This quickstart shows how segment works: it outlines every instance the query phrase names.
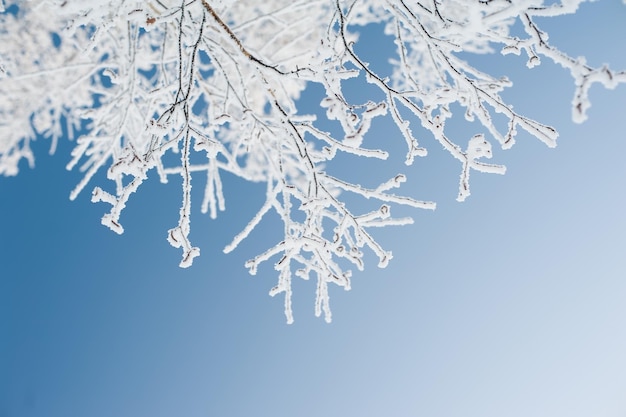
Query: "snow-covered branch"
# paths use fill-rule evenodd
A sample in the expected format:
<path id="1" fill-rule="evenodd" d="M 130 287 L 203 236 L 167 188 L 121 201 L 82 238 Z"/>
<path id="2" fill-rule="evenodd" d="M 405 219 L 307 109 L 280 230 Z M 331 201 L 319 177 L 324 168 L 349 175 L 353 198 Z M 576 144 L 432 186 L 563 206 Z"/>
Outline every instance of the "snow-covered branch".
<path id="1" fill-rule="evenodd" d="M 456 161 L 460 175 L 457 200 L 464 201 L 470 194 L 470 172 L 504 174 L 505 166 L 483 162 L 492 157 L 492 142 L 511 149 L 520 128 L 549 146 L 556 146 L 557 131 L 517 112 L 500 95 L 513 81 L 482 72 L 469 62 L 466 56 L 496 52 L 526 56 L 529 69 L 548 59 L 568 70 L 574 80 L 573 119 L 580 123 L 587 117 L 589 86 L 598 83 L 610 89 L 626 81 L 626 72 L 603 67 L 593 68 L 580 58 L 572 58 L 549 43 L 536 18 L 575 13 L 583 0 L 557 2 L 529 1 L 434 1 L 410 2 L 403 0 L 158 0 L 138 1 L 102 0 L 86 1 L 47 0 L 18 2 L 0 10 L 0 153 L 0 174 L 16 175 L 22 158 L 34 165 L 30 142 L 42 136 L 52 138 L 51 153 L 64 136 L 76 141 L 67 169 L 77 168 L 85 174 L 69 196 L 73 199 L 92 183 L 96 174 L 104 169 L 111 184 L 94 185 L 92 200 L 110 205 L 101 223 L 121 234 L 123 211 L 129 199 L 153 173 L 164 183 L 173 176 L 182 177 L 182 199 L 178 224 L 167 232 L 168 242 L 183 251 L 180 267 L 189 267 L 201 251 L 191 243 L 192 181 L 199 174 L 207 179 L 200 210 L 214 218 L 227 207 L 222 178 L 225 172 L 266 186 L 265 201 L 258 201 L 258 211 L 223 250 L 231 253 L 272 212 L 280 218 L 284 232 L 281 240 L 245 264 L 253 275 L 261 264 L 274 258 L 279 281 L 269 294 L 284 294 L 287 322 L 293 322 L 291 299 L 293 277 L 317 279 L 315 313 L 331 321 L 329 283 L 350 289 L 351 268 L 364 269 L 364 247 L 378 258 L 378 266 L 385 267 L 393 255 L 376 241 L 374 228 L 410 224 L 411 217 L 391 218 L 392 207 L 435 209 L 435 203 L 418 200 L 403 184 L 411 181 L 403 171 L 372 188 L 330 173 L 341 155 L 388 161 L 386 138 L 372 137 L 371 126 L 384 119 L 393 123 L 397 140 L 406 143 L 405 165 L 427 156 L 427 147 L 418 143 L 416 132 L 426 132 Z M 376 60 L 389 60 L 385 74 L 371 58 L 360 53 L 359 33 L 372 24 L 394 39 L 395 50 L 380 51 Z M 454 137 L 445 126 L 453 116 L 476 122 L 466 136 Z M 314 89 L 323 92 L 317 115 L 302 112 L 300 99 Z M 377 98 L 354 100 L 348 84 L 355 79 L 378 91 Z M 377 202 L 358 205 L 350 196 Z"/>

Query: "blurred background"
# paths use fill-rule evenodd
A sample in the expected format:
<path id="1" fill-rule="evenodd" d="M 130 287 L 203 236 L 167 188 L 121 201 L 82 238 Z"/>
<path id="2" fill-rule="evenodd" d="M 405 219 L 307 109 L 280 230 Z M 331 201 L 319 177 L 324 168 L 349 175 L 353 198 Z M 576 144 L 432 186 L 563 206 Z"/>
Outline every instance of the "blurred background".
<path id="1" fill-rule="evenodd" d="M 624 217 L 626 168 L 626 86 L 610 92 L 594 86 L 588 122 L 575 126 L 569 114 L 574 82 L 566 71 L 548 61 L 529 71 L 524 57 L 492 55 L 472 61 L 481 69 L 495 75 L 507 75 L 515 85 L 503 95 L 521 113 L 559 129 L 559 147 L 550 149 L 521 131 L 514 149 L 503 151 L 494 146 L 494 162 L 508 165 L 506 176 L 472 173 L 472 194 L 464 204 L 455 202 L 460 168 L 427 134 L 420 141 L 431 153 L 406 171 L 409 181 L 399 190 L 418 199 L 438 201 L 437 211 L 397 210 L 396 215 L 414 215 L 413 226 L 375 231 L 385 248 L 393 251 L 394 259 L 386 269 L 377 269 L 374 257 L 368 256 L 366 270 L 353 275 L 351 292 L 331 287 L 332 324 L 314 316 L 315 281 L 294 282 L 294 325 L 285 324 L 282 295 L 272 299 L 267 295 L 277 278 L 270 261 L 252 278 L 242 264 L 280 239 L 281 231 L 276 217 L 269 218 L 231 255 L 221 252 L 263 203 L 264 187 L 225 176 L 226 210 L 215 221 L 200 213 L 197 193 L 191 237 L 202 253 L 188 270 L 178 268 L 181 253 L 166 242 L 166 231 L 177 224 L 181 194 L 179 181 L 161 184 L 154 175 L 132 198 L 121 218 L 126 231 L 120 237 L 98 223 L 109 206 L 91 203 L 89 191 L 70 203 L 68 195 L 81 174 L 64 170 L 72 143 L 62 143 L 54 156 L 48 155 L 48 141 L 35 142 L 36 169 L 22 165 L 18 177 L 0 178 L 0 417 L 333 416 L 525 417 L 558 416 L 626 417 L 626 221 Z M 591 66 L 608 63 L 615 69 L 626 69 L 626 5 L 609 0 L 584 5 L 577 15 L 542 21 L 552 43 L 573 56 L 586 55 Z M 368 143 L 398 152 L 391 167 L 370 161 L 362 166 L 347 159 L 328 169 L 375 184 L 404 169 L 403 140 L 387 118 L 374 124 Z M 362 32 L 364 53 L 376 53 L 390 43 L 371 27 Z M 470 139 L 477 131 L 465 122 L 450 126 L 450 136 Z M 302 107 L 314 112 L 320 99 L 314 90 L 303 97 Z"/>

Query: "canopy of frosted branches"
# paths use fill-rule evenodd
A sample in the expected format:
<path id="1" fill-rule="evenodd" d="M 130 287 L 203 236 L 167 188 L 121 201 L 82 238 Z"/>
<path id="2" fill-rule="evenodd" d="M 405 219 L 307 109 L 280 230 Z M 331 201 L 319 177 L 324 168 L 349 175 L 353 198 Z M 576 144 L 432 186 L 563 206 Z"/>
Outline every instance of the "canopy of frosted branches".
<path id="1" fill-rule="evenodd" d="M 166 183 L 170 177 L 182 177 L 180 219 L 167 233 L 169 243 L 182 251 L 181 267 L 189 267 L 201 251 L 189 240 L 193 179 L 201 176 L 205 185 L 200 210 L 214 218 L 226 205 L 221 178 L 225 172 L 265 186 L 265 200 L 257 202 L 259 210 L 243 230 L 233 230 L 233 241 L 223 250 L 230 253 L 271 211 L 281 219 L 285 232 L 280 242 L 268 242 L 269 248 L 245 264 L 253 275 L 260 264 L 271 259 L 279 278 L 270 295 L 284 293 L 287 321 L 293 321 L 291 306 L 292 278 L 317 280 L 315 312 L 330 321 L 329 283 L 350 289 L 351 268 L 363 269 L 364 250 L 371 250 L 383 268 L 393 256 L 373 238 L 372 228 L 409 224 L 413 220 L 390 215 L 395 205 L 434 210 L 434 202 L 420 201 L 397 191 L 406 179 L 399 165 L 397 174 L 372 189 L 331 175 L 324 169 L 339 153 L 384 160 L 389 156 L 386 150 L 363 145 L 373 120 L 385 116 L 395 123 L 397 140 L 405 144 L 404 160 L 408 166 L 428 154 L 415 132 L 425 131 L 459 163 L 458 201 L 468 198 L 470 172 L 505 173 L 502 165 L 488 163 L 493 145 L 510 149 L 520 128 L 549 146 L 555 146 L 556 130 L 516 112 L 499 95 L 513 83 L 479 71 L 463 58 L 475 54 L 494 53 L 523 55 L 530 69 L 546 58 L 569 70 L 573 80 L 572 114 L 575 121 L 583 121 L 589 104 L 587 91 L 594 82 L 612 88 L 626 80 L 626 74 L 605 67 L 595 68 L 552 47 L 536 18 L 575 13 L 582 0 L 545 1 L 467 0 L 436 1 L 378 0 L 89 0 L 30 0 L 12 6 L 5 0 L 0 18 L 0 174 L 16 175 L 21 160 L 34 161 L 29 143 L 37 137 L 50 137 L 53 152 L 58 140 L 68 136 L 75 144 L 67 169 L 78 169 L 85 174 L 70 194 L 71 200 L 88 188 L 94 201 L 108 205 L 102 223 L 117 233 L 123 233 L 122 211 L 132 195 L 151 174 Z M 377 73 L 364 56 L 358 55 L 359 29 L 374 23 L 395 40 L 387 75 Z M 339 129 L 327 132 L 314 115 L 300 111 L 297 104 L 302 93 L 313 86 L 325 92 L 319 108 Z M 360 77 L 380 92 L 375 100 L 355 102 L 346 95 L 346 80 Z M 454 116 L 479 122 L 482 129 L 461 137 L 449 137 L 445 122 Z M 351 193 L 380 203 L 374 209 L 349 205 L 342 197 Z M 101 169 L 111 182 L 107 184 L 90 184 Z"/>

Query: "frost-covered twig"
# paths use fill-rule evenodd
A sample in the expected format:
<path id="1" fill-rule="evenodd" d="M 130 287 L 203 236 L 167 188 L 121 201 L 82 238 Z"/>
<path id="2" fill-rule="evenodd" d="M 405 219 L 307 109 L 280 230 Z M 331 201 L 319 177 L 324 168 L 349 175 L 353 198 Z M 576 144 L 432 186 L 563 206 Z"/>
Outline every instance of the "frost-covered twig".
<path id="1" fill-rule="evenodd" d="M 384 118 L 396 127 L 398 139 L 406 144 L 405 165 L 427 156 L 427 141 L 416 134 L 426 131 L 459 164 L 460 175 L 457 199 L 461 202 L 469 196 L 471 171 L 504 174 L 504 166 L 483 162 L 492 157 L 492 141 L 505 149 L 512 147 L 520 128 L 549 146 L 556 145 L 557 131 L 517 112 L 499 95 L 514 83 L 478 70 L 465 57 L 483 53 L 526 54 L 528 67 L 536 66 L 546 57 L 568 70 L 574 79 L 573 119 L 578 122 L 585 120 L 590 86 L 597 82 L 610 89 L 626 81 L 626 72 L 603 67 L 594 68 L 551 45 L 535 18 L 574 13 L 584 0 L 556 2 L 469 1 L 341 0 L 150 0 L 146 1 L 102 0 L 84 2 L 47 0 L 22 2 L 0 10 L 0 97 L 0 174 L 15 175 L 22 159 L 35 163 L 29 144 L 40 135 L 52 138 L 51 152 L 62 137 L 77 138 L 68 169 L 77 168 L 85 173 L 69 197 L 76 198 L 104 168 L 112 185 L 96 185 L 91 200 L 111 205 L 101 222 L 119 234 L 123 232 L 121 217 L 128 201 L 153 171 L 163 183 L 173 176 L 182 178 L 182 199 L 178 224 L 169 230 L 168 241 L 183 251 L 181 267 L 189 267 L 200 250 L 190 242 L 194 176 L 207 178 L 200 210 L 215 219 L 227 206 L 222 178 L 225 172 L 265 186 L 266 192 L 257 212 L 223 250 L 231 253 L 273 211 L 284 225 L 281 240 L 245 264 L 254 275 L 260 264 L 274 258 L 278 280 L 270 295 L 284 294 L 286 321 L 293 322 L 291 300 L 293 278 L 316 279 L 315 314 L 331 319 L 329 283 L 349 290 L 353 268 L 364 269 L 364 247 L 377 257 L 379 267 L 385 267 L 393 255 L 376 241 L 375 228 L 411 224 L 411 217 L 391 218 L 394 205 L 433 210 L 436 203 L 417 200 L 403 183 L 410 182 L 404 172 L 379 181 L 373 188 L 346 178 L 335 168 L 342 155 L 389 162 L 388 139 L 373 137 L 372 126 Z M 359 50 L 358 31 L 379 30 L 394 37 L 395 50 L 382 51 L 390 61 L 383 75 Z M 460 106 L 465 120 L 479 122 L 460 138 L 450 134 L 445 124 Z M 314 89 L 324 92 L 317 115 L 301 112 L 300 99 Z M 379 91 L 377 98 L 354 100 L 348 82 L 358 80 Z M 517 23 L 525 30 L 525 36 L 511 33 Z M 355 204 L 349 195 L 365 201 Z"/>

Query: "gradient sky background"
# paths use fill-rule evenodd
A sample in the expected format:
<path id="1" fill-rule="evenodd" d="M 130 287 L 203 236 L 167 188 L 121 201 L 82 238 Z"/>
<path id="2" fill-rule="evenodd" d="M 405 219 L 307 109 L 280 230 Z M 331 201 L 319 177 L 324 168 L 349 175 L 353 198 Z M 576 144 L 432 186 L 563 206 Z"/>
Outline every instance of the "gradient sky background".
<path id="1" fill-rule="evenodd" d="M 81 174 L 64 170 L 71 144 L 61 145 L 55 156 L 47 155 L 48 141 L 35 143 L 36 170 L 24 166 L 16 178 L 0 178 L 0 417 L 347 416 L 509 417 L 626 417 L 626 222 L 624 218 L 626 167 L 626 86 L 610 91 L 594 87 L 589 121 L 575 126 L 569 117 L 573 83 L 567 72 L 548 62 L 531 71 L 524 66 L 524 58 L 492 56 L 477 61 L 487 72 L 509 76 L 516 85 L 504 95 L 522 113 L 559 128 L 559 145 L 554 151 L 522 133 L 512 151 L 494 150 L 494 162 L 508 165 L 506 177 L 473 173 L 471 197 L 462 205 L 455 201 L 460 166 L 445 156 L 428 136 L 421 141 L 432 153 L 411 169 L 404 190 L 417 198 L 437 200 L 436 212 L 414 211 L 414 226 L 380 231 L 377 236 L 395 256 L 387 269 L 377 269 L 371 257 L 365 272 L 354 274 L 352 291 L 331 288 L 332 323 L 313 316 L 314 282 L 295 281 L 294 325 L 285 324 L 282 299 L 267 296 L 277 277 L 269 264 L 250 277 L 242 263 L 268 247 L 278 235 L 276 224 L 269 220 L 230 256 L 220 252 L 262 203 L 263 189 L 228 177 L 226 183 L 227 210 L 215 222 L 195 211 L 192 237 L 203 253 L 189 270 L 178 269 L 180 253 L 166 242 L 166 230 L 176 225 L 181 197 L 178 182 L 162 185 L 154 177 L 134 196 L 121 218 L 127 231 L 119 237 L 98 223 L 107 205 L 90 203 L 88 191 L 71 203 L 67 197 Z M 626 5 L 609 0 L 584 5 L 578 15 L 545 22 L 552 42 L 574 56 L 585 54 L 593 66 L 606 62 L 618 69 L 626 68 Z M 376 125 L 371 139 L 396 140 L 387 121 Z M 459 128 L 455 134 L 468 137 L 477 132 Z M 385 46 L 368 41 L 374 51 Z M 355 169 L 366 176 L 375 171 Z"/>

